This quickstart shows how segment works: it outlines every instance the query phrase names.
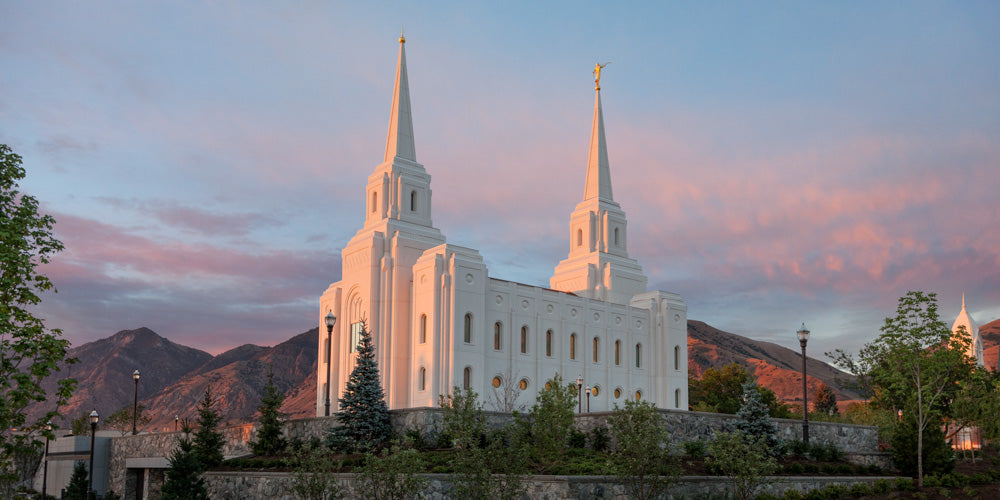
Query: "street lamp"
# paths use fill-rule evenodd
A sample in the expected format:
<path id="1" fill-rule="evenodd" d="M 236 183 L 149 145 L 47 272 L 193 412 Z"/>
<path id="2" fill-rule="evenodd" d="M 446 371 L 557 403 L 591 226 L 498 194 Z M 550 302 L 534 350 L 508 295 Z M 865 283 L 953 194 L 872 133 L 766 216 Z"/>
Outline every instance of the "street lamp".
<path id="1" fill-rule="evenodd" d="M 93 486 L 94 466 L 94 446 L 97 424 L 100 416 L 95 408 L 89 415 L 89 419 L 91 426 L 91 437 L 89 462 L 90 462 L 88 478 L 88 499 L 94 496 Z"/>
<path id="2" fill-rule="evenodd" d="M 175 421 L 174 432 L 177 432 L 178 428 L 179 419 L 179 415 L 175 415 Z"/>
<path id="3" fill-rule="evenodd" d="M 807 389 L 806 350 L 806 346 L 810 333 L 803 323 L 801 329 L 796 332 L 799 340 L 802 352 L 802 369 L 803 391 L 803 443 L 809 444 L 808 421 L 808 406 Z"/>
<path id="4" fill-rule="evenodd" d="M 332 363 L 332 331 L 336 321 L 336 317 L 330 310 L 324 319 L 328 334 L 326 359 L 327 363 L 327 369 L 325 403 L 325 416 L 330 416 L 331 367 Z"/>
<path id="5" fill-rule="evenodd" d="M 590 405 L 591 387 L 587 386 L 586 390 L 587 398 L 587 412 L 589 415 L 590 411 Z"/>
<path id="6" fill-rule="evenodd" d="M 46 490 L 47 492 L 47 467 L 48 461 L 49 439 L 49 433 L 51 432 L 52 426 L 51 421 L 48 421 L 45 426 L 46 433 L 44 465 L 43 473 L 42 496 L 43 500 L 47 499 Z"/>
<path id="7" fill-rule="evenodd" d="M 900 422 L 902 422 L 902 418 L 903 412 L 900 408 L 898 411 L 897 409 L 897 415 Z"/>
<path id="8" fill-rule="evenodd" d="M 134 380 L 134 401 L 133 405 L 132 426 L 132 434 L 135 435 L 137 434 L 136 421 L 137 423 L 137 388 L 140 377 L 140 373 L 138 369 L 133 372 L 132 376 Z"/>
<path id="9" fill-rule="evenodd" d="M 578 376 L 577 380 L 576 380 L 578 392 L 578 414 L 583 412 L 582 411 L 582 377 Z"/>

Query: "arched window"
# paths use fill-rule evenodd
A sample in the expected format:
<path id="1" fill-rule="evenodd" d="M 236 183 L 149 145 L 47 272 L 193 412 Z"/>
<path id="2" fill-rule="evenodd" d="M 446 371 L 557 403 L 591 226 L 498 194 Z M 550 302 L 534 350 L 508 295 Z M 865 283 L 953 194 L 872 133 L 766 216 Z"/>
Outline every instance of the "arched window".
<path id="1" fill-rule="evenodd" d="M 616 388 L 614 391 L 614 397 L 615 399 L 619 399 L 621 397 L 622 393 L 622 392 L 621 388 Z"/>
<path id="2" fill-rule="evenodd" d="M 571 360 L 576 360 L 576 334 L 572 333 L 570 337 L 569 356 Z"/>
<path id="3" fill-rule="evenodd" d="M 595 385 L 591 388 L 591 392 L 593 397 L 597 397 L 600 393 L 600 391 L 599 386 Z"/>
<path id="4" fill-rule="evenodd" d="M 500 376 L 495 376 L 492 380 L 492 386 L 495 388 L 499 388 L 502 384 L 502 380 Z"/>
<path id="5" fill-rule="evenodd" d="M 614 344 L 614 362 L 616 366 L 621 364 L 620 363 L 620 350 L 621 344 L 620 340 L 616 340 Z"/>
<path id="6" fill-rule="evenodd" d="M 614 244 L 616 247 L 619 246 L 619 228 L 615 227 L 617 228 L 614 228 Z"/>
<path id="7" fill-rule="evenodd" d="M 471 381 L 472 371 L 471 367 L 466 367 L 463 372 L 463 389 L 471 389 Z"/>
<path id="8" fill-rule="evenodd" d="M 466 313 L 464 319 L 464 343 L 472 343 L 472 313 Z"/>
<path id="9" fill-rule="evenodd" d="M 420 334 L 419 341 L 421 344 L 426 343 L 427 331 L 427 318 L 426 314 L 422 314 L 420 318 Z"/>
<path id="10" fill-rule="evenodd" d="M 679 370 L 680 351 L 680 347 L 675 345 L 674 350 L 674 368 L 675 370 Z"/>
<path id="11" fill-rule="evenodd" d="M 546 331 L 546 356 L 552 356 L 552 348 L 553 332 L 551 329 Z"/>
<path id="12" fill-rule="evenodd" d="M 519 387 L 522 391 L 527 389 L 529 384 L 528 380 L 526 379 L 521 379 L 519 383 Z"/>
<path id="13" fill-rule="evenodd" d="M 577 234 L 577 246 L 582 246 L 583 244 L 583 234 L 582 229 L 578 229 Z"/>
<path id="14" fill-rule="evenodd" d="M 528 353 L 528 328 L 526 325 L 521 327 L 520 342 L 520 353 Z"/>
<path id="15" fill-rule="evenodd" d="M 502 347 L 502 323 L 498 321 L 494 326 L 494 349 L 499 351 Z"/>
<path id="16" fill-rule="evenodd" d="M 635 367 L 637 368 L 641 368 L 642 351 L 642 347 L 641 344 L 636 344 L 635 349 Z"/>
<path id="17" fill-rule="evenodd" d="M 371 203 L 371 212 L 374 213 L 377 211 L 377 192 L 372 192 Z"/>
<path id="18" fill-rule="evenodd" d="M 417 211 L 417 193 L 415 190 L 410 192 L 410 210 L 413 211 Z M 616 245 L 617 243 L 617 228 L 616 230 Z"/>
<path id="19" fill-rule="evenodd" d="M 638 401 L 642 399 L 642 394 L 641 390 L 637 390 L 634 396 L 636 401 Z"/>
<path id="20" fill-rule="evenodd" d="M 681 394 L 681 390 L 676 388 L 675 393 L 675 408 L 680 408 Z"/>
<path id="21" fill-rule="evenodd" d="M 595 363 L 599 362 L 599 337 L 594 337 L 593 340 L 593 362 Z"/>
<path id="22" fill-rule="evenodd" d="M 418 386 L 420 391 L 422 391 L 426 389 L 426 369 L 422 367 L 421 367 L 419 371 L 419 384 Z"/>

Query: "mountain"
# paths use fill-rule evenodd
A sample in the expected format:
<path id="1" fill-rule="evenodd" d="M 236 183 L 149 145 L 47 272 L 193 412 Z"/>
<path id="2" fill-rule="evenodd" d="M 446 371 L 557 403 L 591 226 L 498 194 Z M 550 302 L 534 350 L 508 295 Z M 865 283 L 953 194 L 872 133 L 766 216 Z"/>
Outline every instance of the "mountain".
<path id="1" fill-rule="evenodd" d="M 273 370 L 275 384 L 282 393 L 289 394 L 307 380 L 314 380 L 318 337 L 318 329 L 311 329 L 273 347 L 264 347 L 244 345 L 223 353 L 177 380 L 160 392 L 140 402 L 146 406 L 152 419 L 148 427 L 152 429 L 172 430 L 175 417 L 196 421 L 198 405 L 209 387 L 216 402 L 216 408 L 224 424 L 254 421 L 269 374 Z M 285 407 L 284 411 L 300 416 L 314 416 L 314 389 L 308 415 L 302 415 L 302 409 Z"/>
<path id="2" fill-rule="evenodd" d="M 101 415 L 107 416 L 133 401 L 135 386 L 132 375 L 134 370 L 140 369 L 138 389 L 139 398 L 158 393 L 186 373 L 213 358 L 209 353 L 174 343 L 158 335 L 148 328 L 143 327 L 133 330 L 122 330 L 107 338 L 85 344 L 68 350 L 68 357 L 79 359 L 78 363 L 62 367 L 58 376 L 75 378 L 78 382 L 73 395 L 60 411 L 69 420 L 97 409 Z M 44 402 L 29 408 L 29 415 L 39 415 L 51 409 Z M 47 391 L 54 390 L 56 380 L 49 380 L 45 385 Z"/>
<path id="3" fill-rule="evenodd" d="M 998 370 L 998 363 L 1000 363 L 1000 318 L 981 326 L 979 331 L 984 347 L 984 361 L 986 366 L 994 370 Z"/>
<path id="4" fill-rule="evenodd" d="M 757 378 L 759 383 L 775 392 L 778 398 L 786 402 L 800 404 L 802 400 L 802 353 L 773 343 L 755 340 L 719 330 L 701 321 L 688 320 L 688 345 L 689 369 L 698 376 L 710 367 L 718 368 L 734 362 L 747 367 Z M 846 382 L 856 380 L 853 376 L 816 359 L 807 356 L 807 382 L 811 393 L 815 393 L 819 386 L 824 383 L 836 392 L 838 402 L 861 399 L 860 394 L 841 386 Z"/>

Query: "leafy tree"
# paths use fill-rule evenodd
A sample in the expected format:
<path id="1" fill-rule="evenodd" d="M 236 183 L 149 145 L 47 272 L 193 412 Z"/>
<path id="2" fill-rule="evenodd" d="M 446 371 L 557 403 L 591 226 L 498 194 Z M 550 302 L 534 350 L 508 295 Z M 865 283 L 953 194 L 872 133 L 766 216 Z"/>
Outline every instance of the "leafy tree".
<path id="1" fill-rule="evenodd" d="M 72 434 L 75 436 L 89 436 L 91 432 L 91 425 L 89 421 L 89 412 L 85 412 L 78 417 L 72 420 L 70 425 Z M 98 423 L 98 430 L 100 427 L 100 423 Z"/>
<path id="2" fill-rule="evenodd" d="M 624 408 L 617 408 L 608 420 L 616 445 L 612 453 L 612 467 L 625 487 L 629 498 L 643 499 L 660 497 L 680 471 L 676 458 L 669 453 L 669 435 L 659 413 L 651 402 L 626 400 Z"/>
<path id="3" fill-rule="evenodd" d="M 342 468 L 342 462 L 335 462 L 330 454 L 322 448 L 317 446 L 298 449 L 294 456 L 293 480 L 289 489 L 291 493 L 304 500 L 335 500 L 343 497 L 343 493 L 339 484 L 334 475 L 336 470 Z"/>
<path id="4" fill-rule="evenodd" d="M 899 299 L 895 317 L 886 318 L 878 338 L 862 347 L 856 362 L 850 355 L 838 350 L 833 355 L 836 364 L 868 380 L 874 392 L 873 403 L 883 409 L 902 409 L 904 414 L 915 419 L 916 430 L 917 484 L 923 486 L 924 437 L 929 426 L 937 426 L 950 412 L 947 402 L 955 398 L 962 383 L 973 371 L 974 361 L 966 354 L 971 340 L 964 328 L 954 336 L 951 330 L 940 318 L 937 311 L 936 294 L 911 291 Z"/>
<path id="5" fill-rule="evenodd" d="M 199 406 L 198 428 L 193 441 L 193 453 L 203 469 L 208 469 L 220 465 L 223 460 L 222 450 L 224 443 L 224 437 L 218 429 L 220 417 L 214 408 L 215 401 L 211 393 L 211 387 L 207 387 L 203 398 Z"/>
<path id="6" fill-rule="evenodd" d="M 545 385 L 526 418 L 517 418 L 517 422 L 521 441 L 528 451 L 531 460 L 539 472 L 544 472 L 556 464 L 565 452 L 568 446 L 574 422 L 574 409 L 577 403 L 574 386 L 564 382 L 558 372 Z"/>
<path id="7" fill-rule="evenodd" d="M 127 405 L 109 416 L 105 421 L 106 426 L 118 431 L 123 436 L 131 431 L 132 427 L 132 423 L 133 405 Z M 144 414 L 145 406 L 139 403 L 136 407 L 137 419 L 135 424 L 139 427 L 146 425 L 151 421 L 151 416 Z M 89 433 L 89 422 L 87 432 Z"/>
<path id="8" fill-rule="evenodd" d="M 268 383 L 264 388 L 264 395 L 258 408 L 261 414 L 256 440 L 249 443 L 254 454 L 270 456 L 277 455 L 285 450 L 287 443 L 282 434 L 282 424 L 281 420 L 284 416 L 280 409 L 284 399 L 284 394 L 280 392 L 274 384 L 273 367 L 268 376 Z"/>
<path id="9" fill-rule="evenodd" d="M 200 460 L 194 443 L 186 437 L 182 437 L 178 443 L 178 447 L 174 450 L 169 458 L 170 467 L 166 472 L 166 478 L 161 491 L 162 499 L 208 500 L 209 498 L 204 480 L 200 475 L 205 469 Z"/>
<path id="10" fill-rule="evenodd" d="M 388 449 L 383 449 L 380 456 L 370 452 L 366 454 L 364 464 L 357 473 L 357 494 L 364 498 L 373 498 L 389 500 L 402 500 L 420 497 L 420 492 L 428 482 L 426 478 L 419 477 L 414 474 L 423 468 L 423 462 L 418 451 L 414 449 L 401 449 L 397 444 Z"/>
<path id="11" fill-rule="evenodd" d="M 694 410 L 720 413 L 735 414 L 742 405 L 743 391 L 743 386 L 746 382 L 754 380 L 753 375 L 743 366 L 737 363 L 731 363 L 719 368 L 709 367 L 702 375 L 701 379 L 691 379 L 689 389 L 691 397 L 691 404 Z M 792 416 L 787 405 L 778 400 L 774 392 L 767 388 L 758 386 L 758 390 L 772 417 L 781 418 L 788 418 Z"/>
<path id="12" fill-rule="evenodd" d="M 371 336 L 366 326 L 362 323 L 356 364 L 351 373 L 340 401 L 340 410 L 336 417 L 341 426 L 330 431 L 330 441 L 336 448 L 359 450 L 369 450 L 386 441 L 392 434 L 388 410 L 385 400 Z"/>
<path id="13" fill-rule="evenodd" d="M 747 500 L 752 498 L 763 479 L 778 470 L 776 459 L 767 452 L 767 445 L 754 438 L 739 431 L 729 433 L 715 433 L 713 441 L 709 445 L 708 450 L 710 455 L 706 460 L 707 465 L 729 477 L 733 483 L 735 497 Z"/>
<path id="14" fill-rule="evenodd" d="M 77 461 L 74 465 L 73 471 L 68 485 L 62 498 L 66 500 L 87 500 L 88 496 L 88 473 L 87 466 L 84 461 Z"/>
<path id="15" fill-rule="evenodd" d="M 55 420 L 59 413 L 54 409 L 30 422 L 26 410 L 30 404 L 51 399 L 47 405 L 53 409 L 65 404 L 76 384 L 75 380 L 67 378 L 58 381 L 54 392 L 47 394 L 40 383 L 59 370 L 59 363 L 74 363 L 75 359 L 66 359 L 69 342 L 61 337 L 61 330 L 47 328 L 42 319 L 35 316 L 32 312 L 41 301 L 39 293 L 55 289 L 47 277 L 36 272 L 36 267 L 49 262 L 51 256 L 64 248 L 52 234 L 54 219 L 38 212 L 38 201 L 33 197 L 18 191 L 18 182 L 25 177 L 22 158 L 5 145 L 0 143 L 0 496 L 10 497 L 18 474 L 13 459 L 39 447 L 41 443 L 38 430 L 44 428 L 45 422 Z"/>
<path id="16" fill-rule="evenodd" d="M 838 413 L 836 394 L 834 392 L 827 384 L 823 383 L 818 388 L 814 396 L 813 404 L 815 412 L 832 415 Z"/>
<path id="17" fill-rule="evenodd" d="M 764 452 L 772 456 L 781 456 L 781 444 L 777 436 L 777 428 L 770 419 L 767 407 L 763 402 L 756 385 L 753 381 L 747 381 L 743 387 L 743 403 L 737 414 L 739 418 L 735 427 L 745 435 L 751 438 L 757 443 L 766 447 Z"/>
<path id="18" fill-rule="evenodd" d="M 456 386 L 451 395 L 441 396 L 439 402 L 444 414 L 442 421 L 442 434 L 450 436 L 458 451 L 454 461 L 456 473 L 452 481 L 451 495 L 456 498 L 519 498 L 525 490 L 524 475 L 526 459 L 525 448 L 516 437 L 513 423 L 489 439 L 486 435 L 487 430 L 482 412 L 482 405 L 478 400 L 478 394 L 469 388 L 463 392 Z"/>

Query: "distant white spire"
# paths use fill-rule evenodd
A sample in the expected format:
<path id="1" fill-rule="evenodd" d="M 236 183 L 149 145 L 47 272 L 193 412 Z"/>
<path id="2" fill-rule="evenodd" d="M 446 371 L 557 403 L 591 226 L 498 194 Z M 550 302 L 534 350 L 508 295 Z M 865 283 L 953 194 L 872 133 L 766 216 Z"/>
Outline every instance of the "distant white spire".
<path id="1" fill-rule="evenodd" d="M 612 187 L 604 127 L 600 93 L 600 89 L 596 88 L 594 113 L 585 188 L 584 201 L 595 197 L 609 201 L 613 201 Z"/>
<path id="2" fill-rule="evenodd" d="M 967 333 L 971 338 L 971 343 L 968 354 L 974 359 L 979 366 L 985 366 L 983 354 L 983 345 L 978 326 L 975 321 L 966 309 L 965 296 L 963 291 L 962 298 L 962 309 L 953 324 L 952 328 L 952 332 L 958 332 L 960 327 L 964 327 Z"/>
<path id="3" fill-rule="evenodd" d="M 384 158 L 384 162 L 390 162 L 396 157 L 416 162 L 414 138 L 405 54 L 405 37 L 401 34 L 399 41 L 400 45 L 391 112 Z"/>

